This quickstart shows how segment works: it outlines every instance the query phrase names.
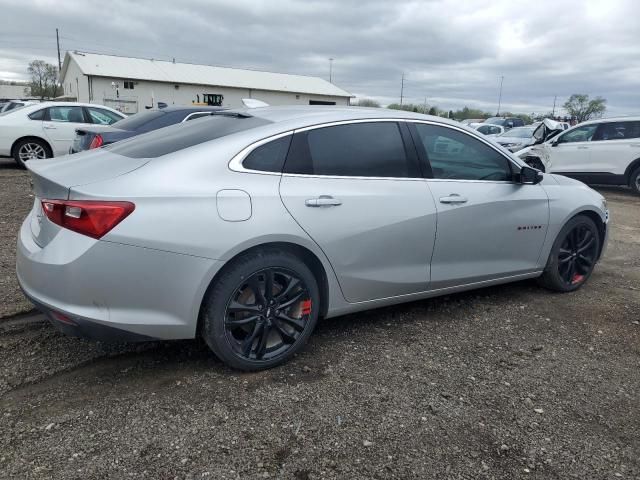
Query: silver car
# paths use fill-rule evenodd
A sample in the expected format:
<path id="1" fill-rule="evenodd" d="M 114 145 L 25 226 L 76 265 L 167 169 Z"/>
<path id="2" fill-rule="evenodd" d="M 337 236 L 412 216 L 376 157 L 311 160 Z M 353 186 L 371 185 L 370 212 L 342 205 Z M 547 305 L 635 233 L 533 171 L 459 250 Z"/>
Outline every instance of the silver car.
<path id="1" fill-rule="evenodd" d="M 96 339 L 143 340 L 203 337 L 216 355 L 234 368 L 251 370 L 273 367 L 290 357 L 306 343 L 319 319 L 501 283 L 537 277 L 545 287 L 564 292 L 574 291 L 586 282 L 606 245 L 608 213 L 603 197 L 578 181 L 536 171 L 474 131 L 446 119 L 392 110 L 316 106 L 312 107 L 269 107 L 227 112 L 156 131 L 89 152 L 58 159 L 28 162 L 37 199 L 19 234 L 17 273 L 24 292 L 62 331 Z"/>
<path id="2" fill-rule="evenodd" d="M 536 126 L 526 126 L 522 127 L 516 127 L 506 131 L 492 138 L 498 143 L 512 152 L 518 151 L 528 146 L 533 145 L 536 141 L 534 134 L 535 129 L 536 131 Z"/>

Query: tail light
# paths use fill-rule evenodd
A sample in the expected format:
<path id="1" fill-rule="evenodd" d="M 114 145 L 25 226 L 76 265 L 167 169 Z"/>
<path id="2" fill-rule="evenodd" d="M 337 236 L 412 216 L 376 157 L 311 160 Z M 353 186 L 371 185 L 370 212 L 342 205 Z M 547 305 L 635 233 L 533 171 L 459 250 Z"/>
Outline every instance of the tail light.
<path id="1" fill-rule="evenodd" d="M 104 144 L 104 140 L 101 134 L 96 134 L 91 141 L 90 146 L 89 144 L 89 149 L 95 149 L 100 147 Z"/>
<path id="2" fill-rule="evenodd" d="M 135 205 L 131 202 L 115 201 L 82 201 L 50 200 L 44 199 L 41 203 L 45 214 L 50 221 L 62 227 L 93 238 L 98 239 L 102 237 L 111 230 L 135 209 Z"/>

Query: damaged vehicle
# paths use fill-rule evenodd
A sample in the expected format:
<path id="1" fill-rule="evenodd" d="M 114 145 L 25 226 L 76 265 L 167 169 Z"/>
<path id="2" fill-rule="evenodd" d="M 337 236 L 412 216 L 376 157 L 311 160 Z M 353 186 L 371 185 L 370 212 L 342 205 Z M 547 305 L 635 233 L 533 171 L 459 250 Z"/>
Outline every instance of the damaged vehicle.
<path id="1" fill-rule="evenodd" d="M 634 192 L 640 194 L 640 117 L 624 117 L 588 121 L 563 131 L 560 123 L 545 119 L 535 133 L 536 144 L 516 152 L 517 156 L 531 166 L 542 171 L 567 176 L 588 184 L 617 185 L 629 186 Z"/>

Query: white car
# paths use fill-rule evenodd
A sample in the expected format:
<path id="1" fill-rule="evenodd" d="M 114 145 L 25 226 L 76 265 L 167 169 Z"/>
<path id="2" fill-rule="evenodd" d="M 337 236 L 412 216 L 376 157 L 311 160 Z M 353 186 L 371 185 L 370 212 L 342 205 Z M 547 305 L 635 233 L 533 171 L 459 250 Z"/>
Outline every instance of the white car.
<path id="1" fill-rule="evenodd" d="M 533 135 L 536 128 L 535 126 L 525 126 L 523 127 L 516 127 L 508 130 L 494 138 L 495 141 L 502 146 L 512 152 L 515 152 L 535 143 L 536 139 Z"/>
<path id="2" fill-rule="evenodd" d="M 48 158 L 67 154 L 75 136 L 76 128 L 101 125 L 108 126 L 126 117 L 125 115 L 113 109 L 99 105 L 70 102 L 43 102 L 16 109 L 0 115 L 0 156 L 12 156 L 18 164 L 22 166 L 29 160 Z"/>
<path id="3" fill-rule="evenodd" d="M 579 124 L 542 143 L 537 144 L 516 152 L 516 155 L 534 167 L 547 172 L 559 174 L 574 178 L 589 184 L 629 185 L 636 193 L 640 193 L 640 116 L 593 120 Z"/>
<path id="4" fill-rule="evenodd" d="M 494 136 L 499 135 L 505 132 L 505 130 L 503 126 L 484 123 L 471 123 L 467 125 L 472 129 L 476 130 L 486 136 Z"/>

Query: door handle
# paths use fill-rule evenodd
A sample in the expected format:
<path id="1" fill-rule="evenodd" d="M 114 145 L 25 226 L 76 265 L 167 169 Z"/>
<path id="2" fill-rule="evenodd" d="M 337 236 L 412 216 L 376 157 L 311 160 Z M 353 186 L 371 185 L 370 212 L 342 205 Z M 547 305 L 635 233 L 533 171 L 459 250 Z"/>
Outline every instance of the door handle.
<path id="1" fill-rule="evenodd" d="M 586 146 L 578 146 L 577 149 L 587 149 L 590 147 Z"/>
<path id="2" fill-rule="evenodd" d="M 56 129 L 57 127 L 50 125 L 44 125 L 43 128 L 46 129 Z"/>
<path id="3" fill-rule="evenodd" d="M 328 195 L 321 195 L 320 197 L 305 200 L 305 205 L 309 207 L 325 207 L 338 206 L 342 204 L 340 200 Z"/>
<path id="4" fill-rule="evenodd" d="M 633 147 L 640 147 L 640 143 L 631 143 L 630 146 Z"/>
<path id="5" fill-rule="evenodd" d="M 440 203 L 449 204 L 462 204 L 467 202 L 468 200 L 467 198 L 455 193 L 453 193 L 448 196 L 440 197 L 439 199 Z"/>

